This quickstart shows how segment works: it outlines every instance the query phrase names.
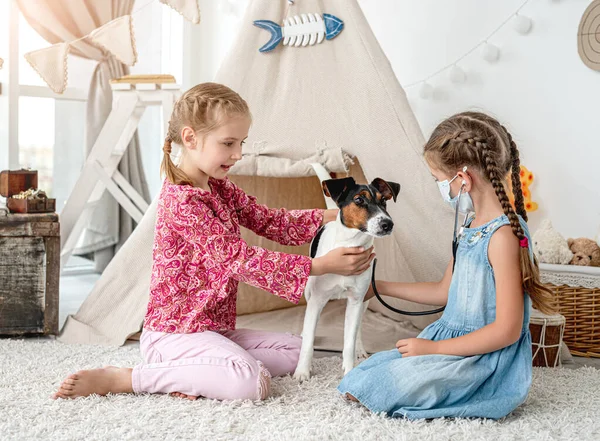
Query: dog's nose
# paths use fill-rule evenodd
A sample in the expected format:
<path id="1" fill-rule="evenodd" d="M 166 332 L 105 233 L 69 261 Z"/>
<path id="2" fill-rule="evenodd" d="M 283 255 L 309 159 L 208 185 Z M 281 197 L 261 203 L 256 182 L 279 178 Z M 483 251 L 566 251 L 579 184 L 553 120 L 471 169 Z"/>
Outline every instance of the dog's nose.
<path id="1" fill-rule="evenodd" d="M 381 227 L 384 232 L 388 232 L 392 230 L 394 224 L 393 223 L 391 220 L 385 220 L 381 222 Z"/>

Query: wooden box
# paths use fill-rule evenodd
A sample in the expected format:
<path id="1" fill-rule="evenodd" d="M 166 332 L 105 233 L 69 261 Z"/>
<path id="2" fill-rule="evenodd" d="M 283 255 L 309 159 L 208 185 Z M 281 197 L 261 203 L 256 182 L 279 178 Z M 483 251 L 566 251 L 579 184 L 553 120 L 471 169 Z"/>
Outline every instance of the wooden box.
<path id="1" fill-rule="evenodd" d="M 57 215 L 53 213 L 45 214 L 16 214 L 0 215 L 0 335 L 45 334 L 58 334 L 60 259 L 60 228 Z"/>
<path id="2" fill-rule="evenodd" d="M 14 213 L 50 213 L 55 212 L 55 199 L 40 197 L 21 199 L 13 197 L 23 191 L 38 188 L 38 175 L 37 171 L 27 170 L 19 170 L 11 171 L 5 170 L 0 173 L 0 195 L 7 198 L 7 206 L 10 211 Z"/>
<path id="3" fill-rule="evenodd" d="M 10 212 L 15 213 L 50 213 L 55 212 L 55 199 L 46 198 L 24 199 L 17 199 L 12 197 L 7 199 L 7 206 Z"/>

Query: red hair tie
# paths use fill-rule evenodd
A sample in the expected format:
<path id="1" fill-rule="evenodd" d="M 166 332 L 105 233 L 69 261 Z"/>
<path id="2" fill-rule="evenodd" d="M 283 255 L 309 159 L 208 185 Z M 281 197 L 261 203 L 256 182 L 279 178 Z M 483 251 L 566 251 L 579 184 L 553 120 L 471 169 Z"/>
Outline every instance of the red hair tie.
<path id="1" fill-rule="evenodd" d="M 524 238 L 520 240 L 519 245 L 520 243 L 520 247 L 527 248 L 528 248 L 528 241 L 527 237 L 524 237 Z"/>

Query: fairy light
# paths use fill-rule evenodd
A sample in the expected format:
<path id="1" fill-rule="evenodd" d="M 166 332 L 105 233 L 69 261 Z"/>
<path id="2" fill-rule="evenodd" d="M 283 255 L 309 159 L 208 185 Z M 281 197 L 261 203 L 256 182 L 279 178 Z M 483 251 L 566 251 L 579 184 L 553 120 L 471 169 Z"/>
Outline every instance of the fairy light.
<path id="1" fill-rule="evenodd" d="M 522 4 L 485 38 L 478 43 L 454 61 L 439 69 L 422 79 L 402 86 L 406 89 L 419 85 L 419 96 L 423 99 L 429 99 L 433 96 L 435 88 L 429 81 L 440 74 L 449 70 L 448 77 L 452 83 L 457 84 L 464 83 L 467 79 L 466 74 L 459 64 L 464 59 L 479 49 L 481 57 L 489 63 L 494 63 L 500 59 L 500 48 L 488 41 L 510 22 L 512 22 L 513 29 L 521 35 L 525 35 L 529 33 L 533 25 L 532 19 L 526 16 L 520 14 L 521 9 L 531 0 L 525 0 Z"/>

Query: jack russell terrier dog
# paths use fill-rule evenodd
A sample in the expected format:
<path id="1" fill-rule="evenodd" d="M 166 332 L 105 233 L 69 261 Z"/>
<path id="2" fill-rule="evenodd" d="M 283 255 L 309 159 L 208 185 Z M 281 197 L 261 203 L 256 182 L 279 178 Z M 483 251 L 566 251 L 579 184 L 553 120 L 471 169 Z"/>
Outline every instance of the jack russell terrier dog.
<path id="1" fill-rule="evenodd" d="M 329 179 L 322 182 L 324 194 L 332 199 L 340 210 L 336 221 L 326 224 L 317 234 L 311 245 L 311 257 L 319 257 L 338 247 L 363 247 L 367 249 L 372 246 L 375 237 L 381 237 L 391 234 L 393 227 L 393 222 L 386 210 L 386 202 L 392 198 L 395 202 L 401 186 L 394 182 L 387 182 L 380 178 L 374 179 L 369 185 L 357 184 L 352 177 L 340 179 Z M 317 276 L 310 276 L 304 292 L 307 303 L 302 334 L 303 340 L 298 364 L 293 377 L 302 381 L 310 378 L 316 325 L 322 310 L 329 300 L 347 298 L 344 332 L 343 363 L 344 375 L 353 369 L 356 357 L 367 357 L 360 333 L 362 317 L 368 303 L 363 301 L 371 281 L 371 270 L 366 270 L 361 275 L 347 276 L 328 274 Z"/>

